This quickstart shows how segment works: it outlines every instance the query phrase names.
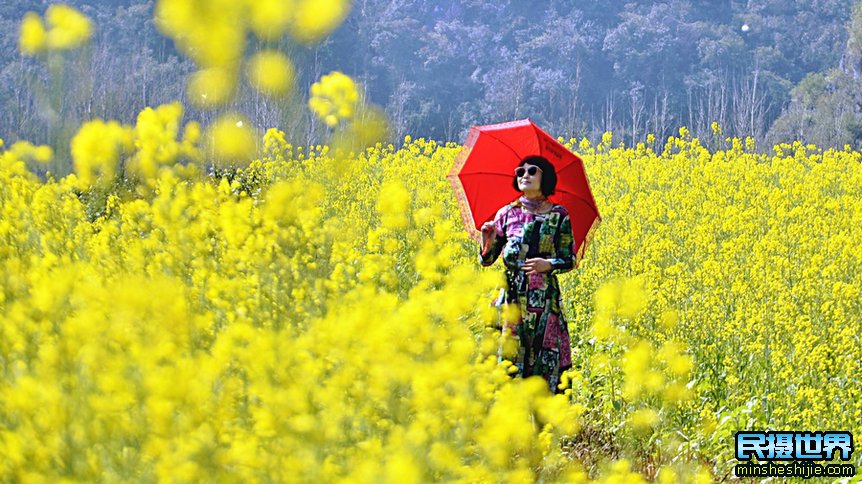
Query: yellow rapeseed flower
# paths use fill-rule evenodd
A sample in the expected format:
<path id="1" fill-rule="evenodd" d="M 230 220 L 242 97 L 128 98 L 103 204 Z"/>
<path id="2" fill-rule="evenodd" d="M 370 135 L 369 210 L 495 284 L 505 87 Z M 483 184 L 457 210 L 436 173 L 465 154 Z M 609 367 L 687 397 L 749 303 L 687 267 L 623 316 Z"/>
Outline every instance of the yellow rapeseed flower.
<path id="1" fill-rule="evenodd" d="M 678 311 L 674 310 L 667 310 L 663 311 L 660 317 L 660 323 L 662 328 L 666 330 L 671 330 L 676 327 L 679 320 L 679 315 Z"/>
<path id="2" fill-rule="evenodd" d="M 322 77 L 310 87 L 309 108 L 330 127 L 334 127 L 341 121 L 352 117 L 359 98 L 359 94 L 355 82 L 348 76 L 338 71 L 334 71 Z"/>
<path id="3" fill-rule="evenodd" d="M 29 177 L 26 165 L 51 152 L 20 140 L 0 152 L 0 307 L 4 315 L 0 351 L 7 372 L 0 379 L 0 481 L 24 481 L 59 475 L 78 481 L 130 475 L 142 480 L 250 481 L 308 475 L 327 481 L 385 481 L 387 477 L 462 482 L 645 481 L 641 469 L 660 482 L 698 482 L 726 474 L 727 435 L 737 428 L 847 428 L 862 419 L 862 394 L 853 379 L 862 369 L 856 321 L 860 318 L 859 223 L 862 152 L 816 152 L 802 142 L 781 145 L 782 156 L 745 153 L 745 144 L 713 153 L 694 141 L 673 139 L 671 149 L 659 155 L 649 147 L 594 149 L 588 141 L 579 143 L 597 202 L 615 222 L 602 227 L 576 277 L 559 279 L 573 343 L 573 369 L 560 377 L 564 395 L 551 396 L 542 377 L 511 378 L 519 346 L 514 337 L 502 342 L 493 300 L 505 276 L 478 268 L 445 178 L 461 147 L 411 137 L 400 149 L 381 144 L 333 163 L 326 146 L 296 147 L 278 129 L 267 132 L 263 157 L 216 180 L 184 178 L 175 163 L 200 135 L 197 124 L 181 125 L 181 108 L 170 105 L 143 110 L 132 133 L 135 145 L 126 162 L 139 156 L 159 166 L 150 191 L 79 194 L 74 174 L 58 182 Z M 587 414 L 590 434 L 608 436 L 619 453 L 614 463 L 579 462 L 596 448 L 576 436 Z M 89 158 L 99 159 L 109 128 L 79 134 Z M 201 3 L 183 0 L 192 11 L 215 15 Z M 226 129 L 228 139 L 258 140 Z M 342 130 L 361 118 L 359 105 Z M 710 470 L 698 465 L 706 455 Z"/>

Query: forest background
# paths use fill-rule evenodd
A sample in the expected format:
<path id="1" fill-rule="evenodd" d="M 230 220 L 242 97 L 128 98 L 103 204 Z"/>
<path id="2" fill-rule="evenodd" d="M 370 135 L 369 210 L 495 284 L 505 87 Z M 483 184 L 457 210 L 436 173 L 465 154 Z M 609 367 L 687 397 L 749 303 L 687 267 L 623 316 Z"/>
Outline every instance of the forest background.
<path id="1" fill-rule="evenodd" d="M 529 117 L 554 135 L 598 140 L 606 130 L 631 147 L 650 133 L 662 140 L 684 125 L 709 146 L 712 122 L 719 122 L 725 136 L 754 137 L 760 151 L 769 151 L 775 143 L 801 139 L 825 148 L 862 145 L 862 6 L 850 0 L 779 0 L 721 1 L 693 0 L 610 2 L 594 0 L 525 2 L 469 1 L 357 0 L 344 23 L 325 42 L 303 46 L 284 39 L 277 47 L 294 61 L 298 86 L 309 85 L 325 73 L 337 68 L 362 83 L 366 99 L 385 108 L 392 124 L 391 141 L 416 132 L 434 140 L 461 141 L 471 125 Z M 100 118 L 131 122 L 142 108 L 185 98 L 185 77 L 195 69 L 153 25 L 153 2 L 137 0 L 69 1 L 98 25 L 93 43 L 67 62 L 67 76 L 75 77 L 76 89 L 66 92 L 54 115 L 73 120 Z M 36 143 L 52 144 L 48 115 L 34 85 L 49 80 L 48 68 L 36 59 L 18 54 L 18 24 L 27 11 L 45 11 L 48 1 L 24 0 L 0 4 L 0 128 L 9 143 L 23 138 Z M 257 126 L 278 126 L 294 144 L 316 144 L 326 139 L 326 128 L 298 103 L 278 104 L 250 90 L 219 110 L 191 111 L 189 117 L 209 123 L 222 111 L 242 111 Z"/>

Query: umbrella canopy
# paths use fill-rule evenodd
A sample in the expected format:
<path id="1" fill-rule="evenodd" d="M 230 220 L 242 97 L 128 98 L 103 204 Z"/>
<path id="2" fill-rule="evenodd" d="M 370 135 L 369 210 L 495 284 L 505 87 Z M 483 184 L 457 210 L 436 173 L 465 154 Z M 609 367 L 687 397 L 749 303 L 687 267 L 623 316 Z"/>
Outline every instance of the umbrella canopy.
<path id="1" fill-rule="evenodd" d="M 447 177 L 455 192 L 464 225 L 471 237 L 478 242 L 481 238 L 480 228 L 483 223 L 492 219 L 499 209 L 519 197 L 520 193 L 513 188 L 514 170 L 525 156 L 542 155 L 555 167 L 557 178 L 556 193 L 548 198 L 553 203 L 563 205 L 569 213 L 574 241 L 573 252 L 576 256 L 576 264 L 580 262 L 584 251 L 601 219 L 589 185 L 582 160 L 528 119 L 497 124 L 472 127 L 461 151 Z"/>

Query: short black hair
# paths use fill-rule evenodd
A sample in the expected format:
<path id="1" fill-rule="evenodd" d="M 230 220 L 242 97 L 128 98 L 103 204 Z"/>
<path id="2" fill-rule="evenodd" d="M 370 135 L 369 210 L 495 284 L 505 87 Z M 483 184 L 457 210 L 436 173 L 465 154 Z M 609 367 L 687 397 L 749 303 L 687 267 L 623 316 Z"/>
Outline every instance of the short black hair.
<path id="1" fill-rule="evenodd" d="M 554 166 L 543 156 L 535 155 L 531 155 L 522 159 L 518 166 L 520 167 L 528 163 L 532 165 L 537 166 L 542 170 L 542 175 L 540 189 L 543 195 L 547 197 L 554 194 L 557 181 L 557 178 Z M 521 192 L 518 183 L 518 178 L 514 175 L 512 186 L 516 191 Z"/>

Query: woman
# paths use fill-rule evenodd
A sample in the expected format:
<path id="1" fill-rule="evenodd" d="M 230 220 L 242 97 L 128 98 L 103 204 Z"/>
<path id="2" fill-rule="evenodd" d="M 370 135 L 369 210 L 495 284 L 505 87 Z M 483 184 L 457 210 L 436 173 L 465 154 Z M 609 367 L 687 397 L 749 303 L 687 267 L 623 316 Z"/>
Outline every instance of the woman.
<path id="1" fill-rule="evenodd" d="M 525 377 L 539 375 L 546 379 L 552 393 L 560 393 L 558 386 L 561 373 L 571 367 L 571 345 L 567 324 L 561 309 L 561 296 L 556 274 L 570 271 L 574 265 L 572 248 L 573 240 L 568 212 L 563 206 L 549 202 L 546 197 L 554 193 L 557 179 L 553 165 L 542 156 L 530 156 L 523 159 L 515 171 L 513 186 L 523 194 L 515 201 L 501 208 L 496 214 L 493 221 L 483 224 L 480 257 L 483 266 L 491 266 L 501 254 L 506 268 L 507 290 L 495 304 L 515 304 L 519 315 L 516 321 L 504 322 L 503 332 L 517 337 L 518 352 L 514 362 L 519 369 L 515 376 Z"/>

